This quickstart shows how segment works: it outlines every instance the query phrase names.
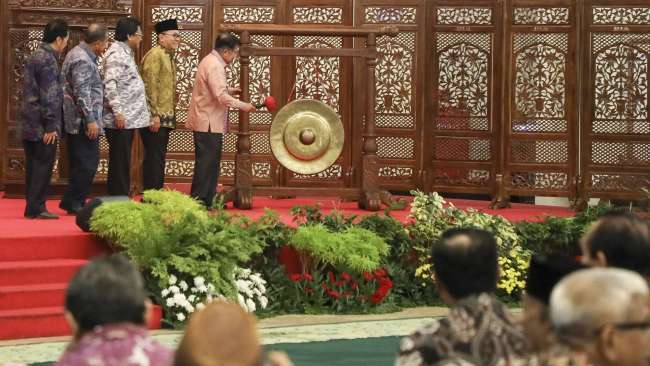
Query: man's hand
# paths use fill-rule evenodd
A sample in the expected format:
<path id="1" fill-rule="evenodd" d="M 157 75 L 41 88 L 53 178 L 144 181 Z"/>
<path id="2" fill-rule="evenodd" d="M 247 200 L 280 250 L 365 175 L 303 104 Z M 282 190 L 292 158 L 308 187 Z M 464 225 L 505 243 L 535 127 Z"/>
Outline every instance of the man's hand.
<path id="1" fill-rule="evenodd" d="M 43 142 L 47 145 L 51 144 L 55 144 L 58 136 L 56 131 L 52 131 L 54 132 L 45 133 L 43 137 Z"/>
<path id="2" fill-rule="evenodd" d="M 98 124 L 95 122 L 91 122 L 86 124 L 86 135 L 90 140 L 94 140 L 98 137 L 99 131 Z"/>
<path id="3" fill-rule="evenodd" d="M 250 103 L 246 103 L 246 105 L 241 109 L 245 112 L 255 112 L 256 110 L 256 108 Z"/>
<path id="4" fill-rule="evenodd" d="M 228 94 L 235 95 L 240 94 L 241 92 L 241 88 L 237 87 L 228 87 Z"/>
<path id="5" fill-rule="evenodd" d="M 115 115 L 115 127 L 118 129 L 122 129 L 125 127 L 126 121 L 125 117 L 121 114 L 117 113 Z"/>
<path id="6" fill-rule="evenodd" d="M 149 129 L 150 131 L 155 133 L 156 132 L 159 130 L 161 122 L 160 123 L 160 118 L 159 116 L 155 116 L 151 118 Z"/>

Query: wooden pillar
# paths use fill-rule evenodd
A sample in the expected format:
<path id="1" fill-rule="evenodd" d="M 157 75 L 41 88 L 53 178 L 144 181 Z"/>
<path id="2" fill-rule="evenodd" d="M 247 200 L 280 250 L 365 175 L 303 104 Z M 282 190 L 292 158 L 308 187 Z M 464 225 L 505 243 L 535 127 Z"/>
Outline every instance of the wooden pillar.
<path id="1" fill-rule="evenodd" d="M 367 73 L 365 126 L 362 163 L 362 196 L 359 202 L 359 208 L 375 211 L 381 209 L 381 202 L 379 194 L 378 179 L 377 145 L 375 127 L 375 68 L 377 63 L 376 42 L 376 36 L 373 32 L 367 35 L 366 44 L 369 55 L 366 59 Z"/>
<path id="2" fill-rule="evenodd" d="M 237 151 L 235 161 L 236 165 L 235 178 L 235 192 L 234 203 L 235 207 L 242 209 L 250 209 L 252 206 L 252 166 L 250 150 L 251 144 L 251 139 L 249 126 L 250 120 L 249 112 L 239 111 L 239 127 L 237 135 Z M 250 101 L 249 88 L 249 79 L 250 57 L 248 54 L 243 54 L 240 58 L 240 77 L 241 101 Z M 250 34 L 247 30 L 241 33 L 241 48 L 248 48 L 251 44 Z"/>
<path id="3" fill-rule="evenodd" d="M 10 83 L 10 74 L 8 70 L 9 59 L 10 55 L 8 26 L 10 14 L 9 1 L 0 1 L 0 73 L 1 77 L 0 86 L 0 154 L 2 158 L 0 161 L 0 190 L 4 190 L 5 178 L 5 167 L 7 140 L 8 118 L 8 109 L 9 98 L 8 91 Z"/>

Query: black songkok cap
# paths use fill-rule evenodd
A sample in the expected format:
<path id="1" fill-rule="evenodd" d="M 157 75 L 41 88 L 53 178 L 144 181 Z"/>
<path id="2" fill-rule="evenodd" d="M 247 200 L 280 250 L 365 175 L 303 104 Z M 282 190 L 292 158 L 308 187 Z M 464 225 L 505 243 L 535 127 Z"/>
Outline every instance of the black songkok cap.
<path id="1" fill-rule="evenodd" d="M 548 305 L 550 301 L 550 295 L 555 285 L 565 276 L 579 269 L 585 268 L 585 266 L 570 258 L 558 255 L 554 255 L 546 257 L 535 255 L 531 259 L 527 277 L 526 288 L 527 294 Z"/>
<path id="2" fill-rule="evenodd" d="M 156 34 L 160 34 L 167 31 L 172 30 L 177 30 L 179 29 L 177 21 L 177 19 L 170 19 L 162 21 L 161 21 L 155 24 L 155 28 Z"/>

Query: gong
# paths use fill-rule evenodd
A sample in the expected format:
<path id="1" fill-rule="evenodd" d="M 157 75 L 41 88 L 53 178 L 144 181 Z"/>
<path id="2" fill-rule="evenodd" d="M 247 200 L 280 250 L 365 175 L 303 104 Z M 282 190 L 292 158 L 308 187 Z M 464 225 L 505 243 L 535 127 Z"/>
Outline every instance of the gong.
<path id="1" fill-rule="evenodd" d="M 330 167 L 338 158 L 342 151 L 344 142 L 344 134 L 343 125 L 337 113 L 323 102 L 309 99 L 302 99 L 291 102 L 278 111 L 272 123 L 270 130 L 270 139 L 272 152 L 279 162 L 288 169 L 299 174 L 315 174 L 323 171 Z"/>

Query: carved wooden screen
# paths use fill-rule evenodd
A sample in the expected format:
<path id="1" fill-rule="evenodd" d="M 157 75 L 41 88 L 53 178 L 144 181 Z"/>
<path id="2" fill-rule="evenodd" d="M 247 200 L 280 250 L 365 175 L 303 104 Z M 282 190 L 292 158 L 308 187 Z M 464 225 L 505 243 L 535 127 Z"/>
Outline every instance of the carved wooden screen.
<path id="1" fill-rule="evenodd" d="M 278 182 L 277 174 L 279 165 L 272 155 L 268 133 L 272 119 L 272 114 L 263 109 L 250 115 L 252 168 L 253 172 L 253 181 L 255 185 L 271 185 Z M 215 10 L 215 15 L 217 27 L 222 24 L 272 24 L 281 21 L 283 12 L 279 5 L 280 1 L 273 0 L 265 1 L 243 1 L 223 0 L 217 3 Z M 249 91 L 252 104 L 261 104 L 266 96 L 270 95 L 279 96 L 281 79 L 279 71 L 280 60 L 274 57 L 250 57 L 250 80 Z M 230 133 L 225 134 L 221 171 L 222 182 L 229 185 L 233 184 L 235 171 L 235 157 L 237 136 L 234 132 L 238 131 L 238 112 L 233 110 L 229 113 Z M 254 35 L 251 40 L 254 45 L 267 47 L 280 46 L 282 41 L 281 37 Z M 239 63 L 237 59 L 228 69 L 228 80 L 231 86 L 239 87 Z"/>
<path id="2" fill-rule="evenodd" d="M 575 96 L 578 80 L 576 69 L 576 10 L 571 0 L 542 0 L 535 2 L 520 0 L 512 0 L 507 8 L 509 14 L 506 32 L 506 53 L 509 57 L 506 78 L 506 97 L 509 102 L 505 109 L 504 123 L 505 149 L 505 165 L 504 178 L 509 193 L 516 195 L 549 195 L 574 196 L 576 191 L 571 189 L 577 166 L 577 105 Z"/>
<path id="3" fill-rule="evenodd" d="M 40 44 L 43 34 L 44 25 L 53 19 L 61 18 L 67 21 L 71 27 L 70 38 L 66 51 L 76 46 L 81 38 L 81 30 L 90 23 L 95 22 L 107 24 L 111 29 L 115 24 L 117 19 L 131 12 L 132 8 L 132 1 L 98 0 L 75 1 L 71 0 L 50 1 L 46 0 L 14 0 L 9 2 L 10 13 L 9 32 L 9 74 L 2 77 L 7 77 L 9 91 L 8 110 L 6 124 L 5 152 L 3 160 L 5 183 L 9 184 L 13 183 L 20 184 L 24 181 L 24 156 L 17 118 L 21 104 L 22 92 L 22 78 L 24 61 Z M 59 157 L 65 157 L 65 147 L 60 145 L 52 181 L 67 178 L 67 162 Z M 107 150 L 107 146 L 103 137 L 100 141 L 102 160 L 98 169 L 98 181 L 104 178 L 101 173 L 105 173 Z M 8 194 L 20 193 L 13 188 L 7 190 Z M 61 60 L 65 57 L 63 53 Z"/>
<path id="4" fill-rule="evenodd" d="M 617 2 L 624 5 L 610 5 L 613 1 L 586 1 L 584 15 L 588 32 L 585 41 L 585 78 L 582 136 L 582 159 L 583 193 L 587 197 L 639 197 L 641 188 L 650 186 L 650 113 L 648 89 L 650 61 L 650 5 L 646 0 Z"/>
<path id="5" fill-rule="evenodd" d="M 351 110 L 354 97 L 351 92 L 351 59 L 342 57 L 307 57 L 300 56 L 289 59 L 286 78 L 291 80 L 291 84 L 285 86 L 288 90 L 295 81 L 295 99 L 303 98 L 320 100 L 336 111 L 342 120 L 345 132 L 345 143 L 340 157 L 331 167 L 320 173 L 309 175 L 298 174 L 284 169 L 284 185 L 293 186 L 344 186 L 349 185 L 352 170 L 351 157 L 351 146 L 361 142 L 361 137 L 352 135 L 352 125 Z M 352 2 L 347 0 L 328 0 L 324 1 L 306 0 L 289 0 L 287 4 L 287 24 L 342 26 L 343 25 L 352 25 Z M 297 36 L 286 40 L 290 46 L 309 48 L 349 48 L 353 46 L 352 39 L 340 37 L 327 37 Z"/>
<path id="6" fill-rule="evenodd" d="M 196 70 L 202 57 L 209 53 L 212 36 L 211 0 L 182 1 L 178 0 L 145 1 L 142 20 L 143 24 L 143 55 L 151 48 L 157 44 L 157 38 L 153 26 L 156 22 L 167 19 L 174 18 L 178 19 L 181 37 L 181 42 L 174 56 L 177 68 L 177 81 L 176 90 L 177 102 L 176 107 L 177 129 L 170 134 L 170 138 L 165 169 L 167 182 L 190 182 L 193 175 L 194 159 L 194 146 L 192 132 L 184 128 L 191 95 L 194 84 Z"/>
<path id="7" fill-rule="evenodd" d="M 430 89 L 426 99 L 427 108 L 425 128 L 425 189 L 453 192 L 490 193 L 492 187 L 499 158 L 498 136 L 499 132 L 500 69 L 498 63 L 501 59 L 501 36 L 500 32 L 501 12 L 500 1 L 441 0 L 428 2 L 427 15 L 431 26 L 428 30 L 430 39 L 429 43 L 427 81 Z"/>
<path id="8" fill-rule="evenodd" d="M 395 37 L 382 36 L 377 41 L 379 56 L 376 69 L 376 119 L 379 166 L 379 182 L 382 187 L 390 189 L 407 190 L 415 188 L 419 183 L 421 176 L 421 158 L 422 142 L 420 137 L 422 126 L 422 100 L 424 80 L 418 76 L 424 74 L 425 22 L 425 2 L 421 0 L 400 1 L 398 6 L 393 0 L 359 0 L 355 9 L 355 25 L 394 25 L 399 27 L 400 33 Z M 360 91 L 354 95 L 363 95 L 365 78 L 355 77 L 355 89 Z M 356 60 L 355 75 L 363 76 L 366 60 Z M 361 144 L 354 144 L 353 157 L 361 158 Z M 354 124 L 354 136 L 361 136 L 362 128 L 361 124 Z M 354 115 L 354 120 L 361 121 L 363 110 Z M 356 47 L 366 47 L 361 40 Z M 355 104 L 364 105 L 361 101 L 355 100 Z"/>

